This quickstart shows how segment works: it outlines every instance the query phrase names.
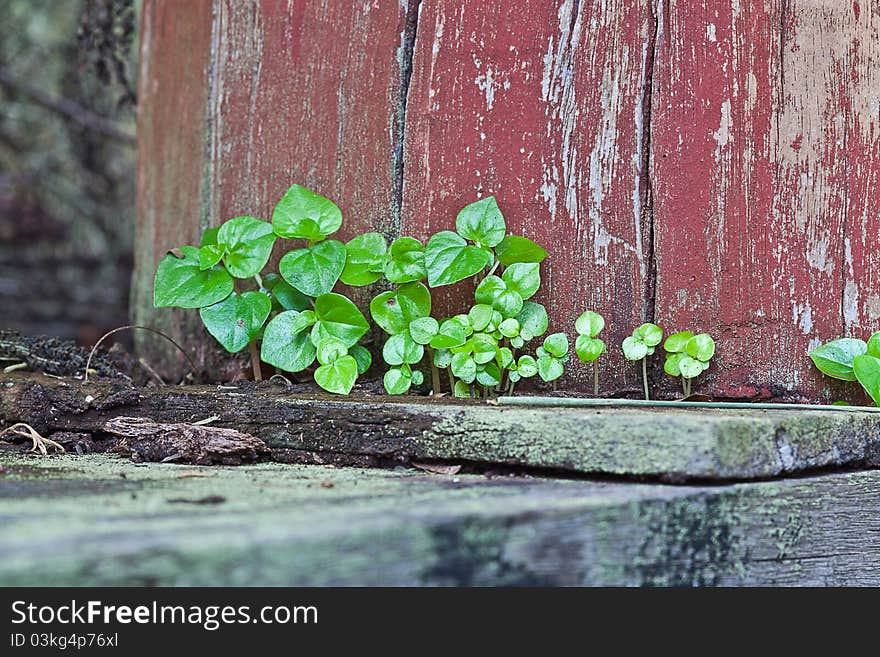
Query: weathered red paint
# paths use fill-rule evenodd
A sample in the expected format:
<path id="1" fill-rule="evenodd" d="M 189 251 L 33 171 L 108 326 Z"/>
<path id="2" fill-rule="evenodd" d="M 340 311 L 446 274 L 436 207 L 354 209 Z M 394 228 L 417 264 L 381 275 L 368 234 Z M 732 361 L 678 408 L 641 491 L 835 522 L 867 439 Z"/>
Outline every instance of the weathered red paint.
<path id="1" fill-rule="evenodd" d="M 483 196 L 495 194 L 511 231 L 533 238 L 551 252 L 543 267 L 544 287 L 539 298 L 548 305 L 553 330 L 571 330 L 575 318 L 588 307 L 604 313 L 609 320 L 608 341 L 616 344 L 643 318 L 643 281 L 647 273 L 641 162 L 645 44 L 651 29 L 650 15 L 632 3 L 574 2 L 570 0 L 486 3 L 474 0 L 424 3 L 420 14 L 406 117 L 402 230 L 421 238 L 439 230 L 453 228 L 458 208 Z M 469 289 L 459 286 L 446 295 L 437 291 L 443 310 L 463 309 L 473 302 Z M 623 387 L 622 360 L 615 349 L 603 378 L 608 389 Z M 575 365 L 570 370 L 579 381 L 588 377 L 587 369 Z"/>
<path id="2" fill-rule="evenodd" d="M 602 366 L 606 392 L 636 387 L 638 369 L 620 358 L 618 344 L 634 325 L 652 318 L 669 331 L 688 328 L 720 337 L 717 362 L 700 388 L 726 397 L 829 398 L 850 394 L 815 373 L 805 353 L 810 346 L 843 334 L 866 336 L 880 320 L 878 209 L 880 205 L 880 7 L 836 0 L 743 2 L 652 0 L 528 0 L 329 3 L 313 0 L 188 3 L 186 12 L 173 3 L 145 0 L 145 62 L 142 77 L 141 153 L 136 312 L 145 322 L 156 316 L 147 307 L 153 265 L 165 247 L 242 212 L 268 218 L 275 200 L 293 180 L 314 187 L 339 202 L 347 220 L 345 236 L 370 229 L 422 237 L 453 226 L 457 209 L 481 196 L 496 195 L 511 229 L 548 247 L 543 293 L 556 329 L 571 332 L 574 318 L 586 307 L 601 311 L 610 321 L 605 337 L 612 352 Z M 435 292 L 441 310 L 470 303 L 470 290 L 457 286 Z M 571 385 L 586 383 L 588 372 L 573 361 Z M 665 381 L 658 356 L 654 370 L 655 382 Z M 412 78 L 404 99 L 411 48 Z"/>

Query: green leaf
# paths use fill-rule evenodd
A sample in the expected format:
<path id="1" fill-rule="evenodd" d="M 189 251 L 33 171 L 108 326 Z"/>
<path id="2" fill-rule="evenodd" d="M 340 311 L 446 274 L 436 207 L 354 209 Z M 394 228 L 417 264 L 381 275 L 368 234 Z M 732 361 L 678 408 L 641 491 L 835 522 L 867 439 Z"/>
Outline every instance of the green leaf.
<path id="1" fill-rule="evenodd" d="M 476 363 L 481 365 L 495 359 L 498 349 L 497 341 L 492 337 L 483 333 L 476 333 L 470 340 L 468 344 L 473 357 Z"/>
<path id="2" fill-rule="evenodd" d="M 511 366 L 514 362 L 514 357 L 512 352 L 510 348 L 506 347 L 501 347 L 498 351 L 496 357 L 496 362 L 503 368 L 507 368 Z"/>
<path id="3" fill-rule="evenodd" d="M 218 267 L 203 271 L 199 263 L 198 248 L 191 246 L 184 246 L 179 249 L 185 257 L 180 258 L 170 253 L 163 257 L 158 265 L 154 283 L 154 304 L 156 308 L 174 306 L 185 308 L 199 308 L 217 303 L 227 297 L 233 290 L 233 279 L 225 269 Z"/>
<path id="4" fill-rule="evenodd" d="M 630 335 L 622 342 L 622 348 L 624 355 L 628 360 L 635 361 L 642 359 L 648 355 L 648 346 L 643 342 Z"/>
<path id="5" fill-rule="evenodd" d="M 675 377 L 681 376 L 680 361 L 688 355 L 682 352 L 668 352 L 664 364 L 664 371 L 669 375 Z"/>
<path id="6" fill-rule="evenodd" d="M 876 332 L 872 334 L 867 342 L 867 351 L 868 355 L 878 358 L 880 358 L 880 332 Z"/>
<path id="7" fill-rule="evenodd" d="M 469 245 L 461 236 L 451 231 L 441 231 L 432 236 L 429 240 L 425 249 L 425 262 L 429 286 L 435 287 L 454 283 L 474 275 L 491 264 L 491 259 L 488 253 L 478 247 Z"/>
<path id="8" fill-rule="evenodd" d="M 370 303 L 370 311 L 374 321 L 387 333 L 396 334 L 405 331 L 414 320 L 429 316 L 431 309 L 431 296 L 429 291 L 422 283 L 412 282 L 400 286 L 397 290 L 385 292 L 376 296 Z"/>
<path id="9" fill-rule="evenodd" d="M 328 364 L 322 365 L 315 370 L 314 377 L 319 386 L 328 392 L 345 395 L 349 394 L 358 376 L 358 369 L 356 359 L 349 355 L 345 355 Z"/>
<path id="10" fill-rule="evenodd" d="M 471 308 L 468 314 L 469 322 L 474 331 L 483 331 L 491 320 L 493 309 L 491 305 L 478 303 Z"/>
<path id="11" fill-rule="evenodd" d="M 358 375 L 362 375 L 370 368 L 372 361 L 372 356 L 369 350 L 360 345 L 354 345 L 349 349 L 348 353 L 356 360 Z"/>
<path id="12" fill-rule="evenodd" d="M 537 364 L 538 373 L 542 380 L 546 382 L 551 382 L 561 377 L 564 372 L 564 367 L 562 362 L 557 358 L 548 355 L 538 359 Z"/>
<path id="13" fill-rule="evenodd" d="M 565 333 L 555 333 L 550 335 L 544 340 L 543 345 L 544 349 L 551 355 L 560 358 L 566 355 L 569 349 L 569 344 L 567 336 Z"/>
<path id="14" fill-rule="evenodd" d="M 697 360 L 704 362 L 708 362 L 713 356 L 715 352 L 715 344 L 711 336 L 705 333 L 701 333 L 693 337 L 687 344 L 686 351 L 689 356 Z"/>
<path id="15" fill-rule="evenodd" d="M 273 210 L 272 222 L 275 232 L 279 237 L 292 238 L 299 238 L 318 241 L 337 231 L 342 223 L 341 211 L 332 201 L 305 188 L 298 185 L 292 185 Z"/>
<path id="16" fill-rule="evenodd" d="M 543 305 L 528 301 L 523 304 L 523 307 L 516 317 L 520 324 L 520 335 L 525 333 L 535 337 L 543 335 L 548 330 L 548 316 L 546 310 Z"/>
<path id="17" fill-rule="evenodd" d="M 540 263 L 546 258 L 547 252 L 540 246 L 528 238 L 512 235 L 507 235 L 495 248 L 495 252 L 499 261 L 506 266 L 516 263 Z"/>
<path id="18" fill-rule="evenodd" d="M 524 300 L 528 299 L 535 294 L 540 285 L 540 265 L 536 263 L 515 263 L 506 268 L 502 275 L 502 279 L 506 285 L 507 289 L 517 293 Z"/>
<path id="19" fill-rule="evenodd" d="M 247 347 L 250 342 L 258 337 L 260 330 L 271 312 L 271 300 L 262 292 L 248 291 L 239 295 L 234 292 L 225 299 L 216 304 L 202 308 L 200 314 L 202 320 L 210 334 L 230 353 L 236 353 Z"/>
<path id="20" fill-rule="evenodd" d="M 473 383 L 476 377 L 477 367 L 476 361 L 466 352 L 462 352 L 453 355 L 451 362 L 451 368 L 454 375 L 466 383 Z"/>
<path id="21" fill-rule="evenodd" d="M 202 247 L 210 245 L 215 245 L 218 243 L 217 238 L 219 231 L 219 226 L 207 229 L 203 232 L 202 237 L 200 242 L 200 246 Z"/>
<path id="22" fill-rule="evenodd" d="M 432 317 L 422 317 L 411 322 L 409 326 L 409 333 L 415 342 L 422 345 L 428 344 L 439 331 L 439 325 L 436 319 Z"/>
<path id="23" fill-rule="evenodd" d="M 386 250 L 386 244 L 384 236 L 375 232 L 361 234 L 346 243 L 346 263 L 340 278 L 344 284 L 355 286 L 362 286 L 371 284 L 380 279 L 384 272 L 384 265 Z"/>
<path id="24" fill-rule="evenodd" d="M 523 302 L 520 294 L 508 288 L 504 280 L 494 275 L 490 275 L 483 279 L 475 290 L 475 300 L 482 305 L 489 305 L 504 317 L 514 317 L 522 310 Z"/>
<path id="25" fill-rule="evenodd" d="M 424 381 L 424 376 L 421 370 L 413 370 L 411 374 L 412 384 L 417 386 L 422 384 Z"/>
<path id="26" fill-rule="evenodd" d="M 600 339 L 596 338 L 592 338 L 587 334 L 581 334 L 576 338 L 575 347 L 576 354 L 583 363 L 589 363 L 598 359 L 606 350 L 606 344 Z"/>
<path id="27" fill-rule="evenodd" d="M 217 245 L 225 247 L 226 253 L 224 260 L 224 264 L 231 275 L 238 278 L 249 278 L 260 272 L 265 266 L 270 256 L 276 237 L 271 224 L 253 217 L 243 216 L 230 219 L 220 226 L 217 236 Z"/>
<path id="28" fill-rule="evenodd" d="M 688 355 L 683 355 L 678 364 L 681 375 L 688 379 L 692 379 L 701 374 L 704 369 L 702 362 Z"/>
<path id="29" fill-rule="evenodd" d="M 431 347 L 437 349 L 444 349 L 458 347 L 465 344 L 467 337 L 466 330 L 460 321 L 452 318 L 441 323 L 437 334 L 430 342 Z"/>
<path id="30" fill-rule="evenodd" d="M 385 276 L 391 283 L 403 283 L 427 279 L 427 272 L 425 266 L 425 247 L 417 240 L 411 237 L 400 237 L 391 244 L 385 266 Z"/>
<path id="31" fill-rule="evenodd" d="M 527 354 L 523 354 L 519 359 L 517 365 L 517 372 L 524 378 L 530 378 L 534 376 L 538 373 L 538 364 L 535 358 Z"/>
<path id="32" fill-rule="evenodd" d="M 385 374 L 383 378 L 383 383 L 386 390 L 389 394 L 394 395 L 405 394 L 410 388 L 412 384 L 412 377 L 410 371 L 404 371 L 400 368 L 391 368 Z"/>
<path id="33" fill-rule="evenodd" d="M 454 387 L 453 392 L 453 396 L 459 398 L 470 398 L 471 396 L 469 385 L 462 381 L 456 381 Z"/>
<path id="34" fill-rule="evenodd" d="M 263 336 L 261 348 L 261 360 L 284 371 L 293 372 L 301 371 L 312 365 L 316 357 L 316 348 L 310 340 L 308 328 L 315 322 L 315 315 L 310 311 L 303 312 L 287 311 L 279 314 L 272 319 L 266 327 Z"/>
<path id="35" fill-rule="evenodd" d="M 413 340 L 407 331 L 390 336 L 386 341 L 383 350 L 383 358 L 387 364 L 391 365 L 414 364 L 420 362 L 424 354 L 424 347 Z"/>
<path id="36" fill-rule="evenodd" d="M 496 386 L 500 384 L 501 380 L 501 372 L 499 366 L 494 362 L 490 362 L 479 365 L 477 369 L 476 379 L 479 384 L 486 386 Z"/>
<path id="37" fill-rule="evenodd" d="M 318 362 L 322 365 L 330 364 L 342 357 L 348 355 L 348 348 L 341 342 L 332 337 L 319 343 L 316 349 Z"/>
<path id="38" fill-rule="evenodd" d="M 441 369 L 444 369 L 450 366 L 452 357 L 452 353 L 449 349 L 439 348 L 440 349 L 435 349 L 434 354 L 433 362 L 435 366 Z"/>
<path id="39" fill-rule="evenodd" d="M 880 359 L 870 355 L 865 354 L 854 357 L 853 361 L 853 370 L 856 378 L 862 386 L 871 397 L 877 406 L 880 406 Z"/>
<path id="40" fill-rule="evenodd" d="M 316 345 L 329 338 L 335 338 L 348 347 L 354 346 L 369 329 L 369 324 L 355 304 L 345 296 L 333 293 L 327 293 L 316 298 L 314 312 L 316 320 L 311 333 L 311 340 Z"/>
<path id="41" fill-rule="evenodd" d="M 508 338 L 516 337 L 520 331 L 519 321 L 514 318 L 508 318 L 499 323 L 498 329 L 502 335 Z"/>
<path id="42" fill-rule="evenodd" d="M 686 350 L 688 342 L 694 337 L 693 333 L 689 331 L 682 331 L 669 336 L 664 343 L 664 351 L 671 353 L 678 353 L 683 352 Z"/>
<path id="43" fill-rule="evenodd" d="M 341 242 L 334 240 L 327 240 L 306 248 L 302 248 L 293 250 L 284 255 L 279 263 L 279 270 L 283 278 L 296 289 L 309 296 L 316 297 L 332 290 L 344 268 L 346 259 L 346 252 L 345 247 Z"/>
<path id="44" fill-rule="evenodd" d="M 225 249 L 221 246 L 214 244 L 201 246 L 198 251 L 198 256 L 200 269 L 204 271 L 210 269 L 219 263 L 225 253 Z"/>
<path id="45" fill-rule="evenodd" d="M 456 221 L 456 229 L 459 235 L 482 246 L 493 247 L 500 243 L 505 236 L 506 226 L 503 216 L 494 197 L 490 196 L 470 204 L 459 210 Z"/>
<path id="46" fill-rule="evenodd" d="M 518 349 L 524 346 L 525 342 L 521 332 L 521 335 L 510 339 L 510 343 L 513 348 Z"/>
<path id="47" fill-rule="evenodd" d="M 279 278 L 279 280 L 272 285 L 271 290 L 272 298 L 276 300 L 281 308 L 285 310 L 305 310 L 311 308 L 311 297 L 305 295 L 295 288 Z"/>
<path id="48" fill-rule="evenodd" d="M 633 336 L 642 341 L 647 347 L 653 347 L 659 344 L 662 340 L 663 334 L 661 328 L 655 324 L 651 323 L 644 323 L 634 331 Z"/>
<path id="49" fill-rule="evenodd" d="M 605 323 L 604 318 L 598 313 L 588 310 L 581 314 L 575 322 L 575 327 L 576 331 L 579 335 L 586 336 L 590 338 L 594 338 L 604 329 Z"/>
<path id="50" fill-rule="evenodd" d="M 867 353 L 867 344 L 860 339 L 848 338 L 840 338 L 820 346 L 808 353 L 818 369 L 825 374 L 834 378 L 849 381 L 856 381 L 856 376 L 853 370 L 853 362 L 856 357 Z"/>

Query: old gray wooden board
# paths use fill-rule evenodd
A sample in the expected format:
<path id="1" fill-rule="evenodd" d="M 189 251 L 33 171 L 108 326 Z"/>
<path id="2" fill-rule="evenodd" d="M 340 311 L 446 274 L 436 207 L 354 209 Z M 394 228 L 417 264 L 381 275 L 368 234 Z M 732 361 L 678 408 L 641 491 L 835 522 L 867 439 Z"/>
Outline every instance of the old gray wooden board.
<path id="1" fill-rule="evenodd" d="M 421 472 L 274 464 L 203 468 L 151 464 L 142 466 L 110 455 L 28 457 L 0 449 L 0 585 L 789 585 L 880 585 L 880 471 L 851 472 L 796 479 L 704 487 L 460 475 L 429 475 Z"/>

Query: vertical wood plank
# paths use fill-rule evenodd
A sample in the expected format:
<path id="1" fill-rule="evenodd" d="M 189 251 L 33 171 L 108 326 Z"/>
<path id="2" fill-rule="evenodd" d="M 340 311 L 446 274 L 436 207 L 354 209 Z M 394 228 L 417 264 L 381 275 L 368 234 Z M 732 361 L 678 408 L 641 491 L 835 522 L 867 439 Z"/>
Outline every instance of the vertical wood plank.
<path id="1" fill-rule="evenodd" d="M 542 243 L 551 254 L 543 266 L 543 284 L 539 299 L 548 305 L 553 330 L 572 332 L 574 319 L 588 307 L 604 313 L 610 326 L 604 337 L 612 349 L 603 366 L 603 388 L 613 391 L 636 382 L 614 347 L 644 315 L 644 282 L 648 273 L 643 175 L 645 111 L 642 104 L 653 23 L 644 3 L 587 1 L 455 2 L 441 0 L 421 6 L 406 115 L 402 232 L 422 239 L 439 230 L 453 228 L 457 209 L 478 198 L 495 194 L 511 230 Z M 438 306 L 448 312 L 473 303 L 470 288 L 455 286 L 433 292 Z M 588 369 L 573 361 L 571 384 L 587 386 Z"/>

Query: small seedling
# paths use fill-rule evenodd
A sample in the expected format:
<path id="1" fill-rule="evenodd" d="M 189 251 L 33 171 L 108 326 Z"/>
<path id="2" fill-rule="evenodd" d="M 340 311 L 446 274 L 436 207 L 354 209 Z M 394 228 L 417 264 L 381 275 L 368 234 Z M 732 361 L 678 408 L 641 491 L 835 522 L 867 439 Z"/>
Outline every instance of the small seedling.
<path id="1" fill-rule="evenodd" d="M 633 334 L 625 339 L 622 344 L 622 348 L 624 355 L 628 360 L 635 361 L 641 360 L 643 384 L 645 399 L 649 401 L 649 394 L 647 374 L 646 358 L 654 353 L 656 346 L 662 341 L 663 333 L 660 327 L 652 323 L 644 323 L 633 331 Z"/>
<path id="2" fill-rule="evenodd" d="M 874 332 L 867 342 L 853 338 L 842 338 L 829 342 L 810 351 L 809 355 L 818 369 L 828 376 L 845 381 L 858 381 L 876 404 L 880 407 L 880 332 Z"/>
<path id="3" fill-rule="evenodd" d="M 711 336 L 705 333 L 695 335 L 689 331 L 683 331 L 669 336 L 664 343 L 666 358 L 664 365 L 664 371 L 672 377 L 681 377 L 684 398 L 691 395 L 692 380 L 708 368 L 715 351 L 715 343 Z"/>
<path id="4" fill-rule="evenodd" d="M 605 323 L 604 318 L 599 314 L 588 310 L 578 317 L 575 324 L 575 329 L 578 334 L 575 344 L 575 351 L 582 363 L 592 363 L 594 386 L 594 396 L 598 396 L 599 388 L 598 359 L 606 350 L 606 344 L 596 336 L 604 329 Z"/>

